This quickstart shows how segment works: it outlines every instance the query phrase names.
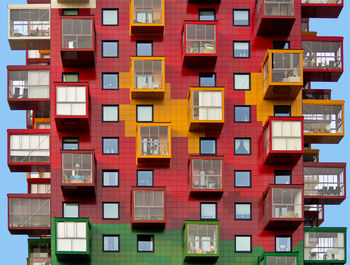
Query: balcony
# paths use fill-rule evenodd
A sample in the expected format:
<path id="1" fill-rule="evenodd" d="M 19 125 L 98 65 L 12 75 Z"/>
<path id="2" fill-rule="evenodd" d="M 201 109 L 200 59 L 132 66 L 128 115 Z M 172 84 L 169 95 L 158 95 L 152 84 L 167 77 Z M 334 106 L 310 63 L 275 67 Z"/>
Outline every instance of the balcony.
<path id="1" fill-rule="evenodd" d="M 11 110 L 29 110 L 38 109 L 49 110 L 50 106 L 50 70 L 49 66 L 7 66 L 8 74 L 8 102 Z"/>
<path id="2" fill-rule="evenodd" d="M 8 228 L 11 234 L 17 234 L 32 235 L 37 236 L 50 234 L 50 194 L 8 194 Z"/>
<path id="3" fill-rule="evenodd" d="M 39 239 L 28 239 L 28 265 L 51 265 L 51 242 L 50 238 L 43 238 Z"/>
<path id="4" fill-rule="evenodd" d="M 339 15 L 342 10 L 343 6 L 343 1 L 341 0 L 301 0 L 301 11 L 302 17 L 307 18 L 338 18 Z"/>
<path id="5" fill-rule="evenodd" d="M 94 20 L 90 17 L 84 17 L 80 16 L 78 17 L 71 17 L 62 19 L 62 42 L 61 57 L 63 66 L 84 66 L 86 67 L 95 65 L 95 37 Z"/>
<path id="6" fill-rule="evenodd" d="M 302 50 L 268 50 L 262 65 L 263 81 L 263 89 L 264 99 L 295 99 L 299 93 L 303 85 L 303 78 L 302 55 Z"/>
<path id="7" fill-rule="evenodd" d="M 94 150 L 61 150 L 62 164 L 62 181 L 61 185 L 62 191 L 65 196 L 80 196 L 84 195 L 93 196 L 95 195 L 95 166 L 96 168 Z"/>
<path id="8" fill-rule="evenodd" d="M 90 230 L 90 222 L 88 218 L 53 218 L 53 235 L 55 242 L 55 252 L 57 259 L 62 261 L 67 260 L 89 260 L 91 253 Z"/>
<path id="9" fill-rule="evenodd" d="M 138 228 L 144 226 L 156 228 L 164 228 L 166 220 L 165 201 L 165 187 L 132 187 L 132 203 L 131 201 L 132 208 L 132 224 L 134 228 Z"/>
<path id="10" fill-rule="evenodd" d="M 270 184 L 264 193 L 264 219 L 265 229 L 296 229 L 304 220 L 304 210 L 303 185 L 276 185 Z"/>
<path id="11" fill-rule="evenodd" d="M 130 0 L 130 31 L 131 35 L 155 36 L 163 36 L 164 32 L 164 0 L 152 0 L 148 1 L 140 0 Z"/>
<path id="12" fill-rule="evenodd" d="M 9 25 L 8 38 L 10 46 L 12 50 L 28 50 L 41 49 L 46 50 L 50 49 L 50 4 L 28 4 L 24 5 L 8 5 L 9 15 Z"/>
<path id="13" fill-rule="evenodd" d="M 257 35 L 289 35 L 290 32 L 296 19 L 295 10 L 295 5 L 294 0 L 256 0 L 256 15 L 255 19 L 257 30 Z"/>
<path id="14" fill-rule="evenodd" d="M 259 265 L 297 265 L 298 263 L 298 253 L 294 252 L 283 252 L 285 253 L 277 252 L 264 252 L 259 258 Z"/>
<path id="15" fill-rule="evenodd" d="M 26 53 L 26 65 L 50 65 L 50 59 L 51 57 L 50 50 L 27 50 Z"/>
<path id="16" fill-rule="evenodd" d="M 346 164 L 344 163 L 304 163 L 304 195 L 305 203 L 310 204 L 340 204 L 346 197 L 345 193 L 346 187 L 345 185 L 346 181 L 345 172 Z"/>
<path id="17" fill-rule="evenodd" d="M 304 148 L 303 161 L 304 162 L 310 162 L 315 163 L 319 162 L 319 151 L 318 149 L 314 149 Z"/>
<path id="18" fill-rule="evenodd" d="M 190 158 L 189 167 L 189 189 L 191 196 L 221 196 L 223 192 L 223 178 L 222 180 L 223 172 L 223 158 L 215 156 L 216 157 L 207 157 L 203 158 L 199 156 Z"/>
<path id="19" fill-rule="evenodd" d="M 89 87 L 88 83 L 55 83 L 55 97 L 55 119 L 57 130 L 62 131 L 88 131 L 90 126 L 89 103 Z"/>
<path id="20" fill-rule="evenodd" d="M 323 227 L 321 228 L 312 227 L 308 228 L 304 227 L 304 264 L 346 264 L 346 228 Z"/>
<path id="21" fill-rule="evenodd" d="M 264 129 L 264 144 L 265 164 L 277 163 L 290 164 L 295 164 L 300 158 L 303 154 L 304 150 L 303 137 L 303 117 L 270 117 L 265 124 Z"/>
<path id="22" fill-rule="evenodd" d="M 331 90 L 329 89 L 303 89 L 302 92 L 302 98 L 304 99 L 321 100 L 331 100 Z"/>
<path id="23" fill-rule="evenodd" d="M 27 129 L 33 129 L 34 125 L 34 111 L 32 110 L 26 110 L 26 125 Z"/>
<path id="24" fill-rule="evenodd" d="M 42 129 L 11 129 L 7 131 L 8 133 L 8 165 L 11 172 L 42 172 L 50 171 L 50 130 Z"/>
<path id="25" fill-rule="evenodd" d="M 323 223 L 324 219 L 324 205 L 306 205 L 305 203 L 304 208 L 304 227 L 317 227 L 321 225 Z"/>
<path id="26" fill-rule="evenodd" d="M 165 164 L 169 164 L 171 160 L 171 129 L 170 124 L 165 124 L 155 123 L 149 124 L 145 123 L 137 126 L 137 135 L 138 135 L 136 155 L 137 160 L 137 164 L 150 164 L 154 165 Z"/>
<path id="27" fill-rule="evenodd" d="M 209 67 L 215 65 L 217 58 L 217 51 L 216 44 L 218 36 L 217 35 L 217 21 L 184 21 L 183 38 L 183 62 L 184 66 L 197 66 L 201 67 L 205 66 Z"/>
<path id="28" fill-rule="evenodd" d="M 304 131 L 304 139 L 305 143 L 339 143 L 344 136 L 344 100 L 303 100 Z"/>
<path id="29" fill-rule="evenodd" d="M 189 120 L 190 124 L 189 131 L 221 131 L 223 127 L 224 123 L 224 87 L 190 87 L 188 99 L 189 103 Z"/>
<path id="30" fill-rule="evenodd" d="M 161 99 L 164 97 L 165 89 L 165 57 L 131 57 L 131 88 L 130 90 L 132 99 Z"/>
<path id="31" fill-rule="evenodd" d="M 185 260 L 202 260 L 200 261 L 217 260 L 219 257 L 219 221 L 185 221 L 184 234 L 184 256 Z"/>
<path id="32" fill-rule="evenodd" d="M 302 47 L 304 51 L 303 57 L 304 77 L 305 82 L 311 81 L 334 82 L 338 81 L 343 72 L 343 37 L 327 37 L 307 36 L 303 36 L 302 41 Z"/>
<path id="33" fill-rule="evenodd" d="M 50 194 L 51 192 L 51 183 L 50 185 L 51 179 L 49 178 L 27 178 L 28 188 L 28 193 L 35 194 Z M 44 173 L 51 173 L 49 172 L 41 172 Z M 39 172 L 38 174 L 40 174 Z"/>

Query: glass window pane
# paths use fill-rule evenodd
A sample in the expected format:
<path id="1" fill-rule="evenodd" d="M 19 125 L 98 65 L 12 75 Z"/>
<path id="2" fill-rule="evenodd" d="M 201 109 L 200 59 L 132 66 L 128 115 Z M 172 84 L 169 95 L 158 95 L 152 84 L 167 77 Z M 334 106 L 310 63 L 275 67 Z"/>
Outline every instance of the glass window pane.
<path id="1" fill-rule="evenodd" d="M 274 116 L 277 117 L 290 117 L 291 115 L 291 106 L 289 105 L 275 105 L 274 108 Z"/>
<path id="2" fill-rule="evenodd" d="M 103 218 L 106 219 L 119 219 L 119 203 L 103 203 Z"/>
<path id="3" fill-rule="evenodd" d="M 66 218 L 79 218 L 79 204 L 77 203 L 64 203 L 63 206 L 63 217 Z"/>
<path id="4" fill-rule="evenodd" d="M 200 139 L 200 154 L 216 154 L 216 140 L 214 139 Z"/>
<path id="5" fill-rule="evenodd" d="M 78 73 L 63 73 L 62 76 L 62 81 L 65 82 L 77 82 L 79 81 L 79 77 Z"/>
<path id="6" fill-rule="evenodd" d="M 117 235 L 115 236 L 103 236 L 103 251 L 107 251 L 118 252 L 119 250 L 119 236 Z"/>
<path id="7" fill-rule="evenodd" d="M 200 204 L 201 210 L 201 219 L 216 219 L 216 207 L 217 207 L 216 203 L 202 203 Z"/>
<path id="8" fill-rule="evenodd" d="M 250 154 L 251 144 L 250 139 L 236 138 L 235 141 L 235 155 L 248 155 Z"/>
<path id="9" fill-rule="evenodd" d="M 102 74 L 103 84 L 103 89 L 118 89 L 119 85 L 119 77 L 118 73 L 104 73 Z"/>
<path id="10" fill-rule="evenodd" d="M 277 236 L 276 239 L 276 252 L 290 252 L 291 250 L 291 237 L 287 236 Z"/>
<path id="11" fill-rule="evenodd" d="M 137 186 L 153 186 L 153 171 L 149 170 L 138 170 L 137 173 Z"/>
<path id="12" fill-rule="evenodd" d="M 137 56 L 152 56 L 152 52 L 153 44 L 150 40 L 150 42 L 136 42 L 136 52 Z"/>
<path id="13" fill-rule="evenodd" d="M 199 20 L 202 21 L 214 21 L 215 19 L 215 10 L 199 10 Z"/>
<path id="14" fill-rule="evenodd" d="M 251 187 L 251 172 L 249 171 L 235 171 L 235 187 Z"/>
<path id="15" fill-rule="evenodd" d="M 235 239 L 235 251 L 238 252 L 250 252 L 251 250 L 251 237 L 249 236 L 236 236 Z"/>
<path id="16" fill-rule="evenodd" d="M 153 120 L 153 106 L 137 106 L 137 121 L 140 122 L 152 122 Z"/>
<path id="17" fill-rule="evenodd" d="M 103 115 L 103 121 L 106 122 L 116 122 L 118 121 L 119 113 L 118 115 L 119 107 L 120 106 L 104 106 L 102 107 Z"/>
<path id="18" fill-rule="evenodd" d="M 77 138 L 63 138 L 62 141 L 62 149 L 65 150 L 78 150 L 79 148 L 79 139 Z"/>
<path id="19" fill-rule="evenodd" d="M 62 15 L 69 16 L 75 16 L 79 15 L 79 10 L 77 9 L 62 9 Z"/>
<path id="20" fill-rule="evenodd" d="M 102 44 L 102 57 L 118 57 L 118 41 L 103 41 Z"/>
<path id="21" fill-rule="evenodd" d="M 250 90 L 250 74 L 234 74 L 234 89 L 237 90 Z"/>
<path id="22" fill-rule="evenodd" d="M 234 42 L 233 45 L 234 53 L 234 57 L 237 58 L 246 58 L 250 57 L 250 47 L 249 42 Z"/>
<path id="23" fill-rule="evenodd" d="M 250 106 L 235 106 L 234 109 L 234 121 L 237 122 L 250 122 L 250 116 L 251 118 L 250 110 Z"/>
<path id="24" fill-rule="evenodd" d="M 233 25 L 238 26 L 248 26 L 250 24 L 249 17 L 249 10 L 234 10 L 233 13 Z"/>
<path id="25" fill-rule="evenodd" d="M 103 171 L 103 186 L 119 186 L 119 171 Z"/>
<path id="26" fill-rule="evenodd" d="M 289 171 L 275 171 L 275 184 L 291 184 L 291 172 Z"/>
<path id="27" fill-rule="evenodd" d="M 117 138 L 103 138 L 103 154 L 118 154 L 119 152 L 119 139 Z"/>
<path id="28" fill-rule="evenodd" d="M 139 252 L 153 252 L 154 242 L 154 236 L 152 235 L 138 235 L 137 238 L 137 247 Z"/>
<path id="29" fill-rule="evenodd" d="M 199 77 L 200 79 L 200 87 L 216 87 L 216 74 L 214 73 L 201 73 Z"/>
<path id="30" fill-rule="evenodd" d="M 102 10 L 102 24 L 105 25 L 118 25 L 118 10 L 116 9 L 114 10 Z"/>
<path id="31" fill-rule="evenodd" d="M 235 219 L 240 220 L 250 220 L 251 218 L 251 204 L 249 203 L 236 203 L 235 206 Z"/>

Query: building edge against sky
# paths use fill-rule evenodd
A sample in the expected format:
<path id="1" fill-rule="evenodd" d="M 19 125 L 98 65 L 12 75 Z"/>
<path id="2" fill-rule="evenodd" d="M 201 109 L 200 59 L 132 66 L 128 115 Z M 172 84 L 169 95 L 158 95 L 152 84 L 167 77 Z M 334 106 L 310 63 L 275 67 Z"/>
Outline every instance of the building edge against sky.
<path id="1" fill-rule="evenodd" d="M 319 150 L 313 149 L 311 144 L 338 144 L 344 136 L 344 101 L 331 98 L 331 89 L 311 89 L 311 82 L 337 82 L 343 72 L 343 37 L 319 36 L 309 29 L 309 18 L 337 18 L 343 6 L 340 0 L 316 1 L 241 1 L 219 2 L 183 1 L 176 3 L 155 0 L 148 2 L 136 0 L 114 3 L 108 1 L 28 0 L 28 5 L 10 5 L 8 39 L 12 50 L 26 50 L 26 66 L 8 66 L 8 100 L 11 110 L 27 110 L 27 129 L 8 129 L 8 165 L 11 172 L 27 172 L 28 194 L 8 194 L 8 228 L 11 233 L 28 235 L 28 264 L 108 264 L 187 264 L 207 262 L 214 264 L 237 262 L 245 264 L 346 264 L 346 228 L 320 227 L 324 219 L 324 205 L 339 205 L 346 197 L 346 164 L 319 162 Z"/>

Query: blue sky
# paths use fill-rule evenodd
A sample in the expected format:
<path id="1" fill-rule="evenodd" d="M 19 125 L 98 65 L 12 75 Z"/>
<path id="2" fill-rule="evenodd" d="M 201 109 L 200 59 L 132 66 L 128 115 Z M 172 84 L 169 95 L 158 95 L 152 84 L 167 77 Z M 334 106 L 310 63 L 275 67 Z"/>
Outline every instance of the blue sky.
<path id="1" fill-rule="evenodd" d="M 10 111 L 7 101 L 7 76 L 6 65 L 20 65 L 25 64 L 25 55 L 24 51 L 11 51 L 8 44 L 7 35 L 8 16 L 7 7 L 8 4 L 23 4 L 27 1 L 21 0 L 0 0 L 0 42 L 0 48 L 1 52 L 0 65 L 0 113 L 2 113 L 0 117 L 0 173 L 2 181 L 0 187 L 0 255 L 2 264 L 25 264 L 27 256 L 27 245 L 26 241 L 27 237 L 19 235 L 11 236 L 7 228 L 7 193 L 27 193 L 27 187 L 25 177 L 25 173 L 10 173 L 7 164 L 7 137 L 6 130 L 10 128 L 25 128 L 25 111 Z M 345 133 L 347 136 L 337 145 L 314 145 L 314 147 L 320 149 L 320 162 L 350 162 L 350 157 L 346 151 L 350 146 L 350 138 L 349 134 L 350 130 L 349 120 L 350 114 L 350 86 L 345 84 L 350 84 L 350 73 L 347 66 L 350 65 L 350 9 L 348 1 L 344 0 L 345 6 L 339 18 L 339 19 L 311 19 L 310 30 L 317 31 L 319 36 L 344 36 L 345 71 L 338 83 L 313 83 L 313 88 L 317 88 L 332 89 L 332 99 L 342 99 L 346 101 L 345 110 Z M 350 227 L 350 199 L 348 199 L 339 206 L 325 206 L 325 223 L 321 226 L 343 226 Z M 348 252 L 350 255 L 350 244 L 348 244 Z"/>

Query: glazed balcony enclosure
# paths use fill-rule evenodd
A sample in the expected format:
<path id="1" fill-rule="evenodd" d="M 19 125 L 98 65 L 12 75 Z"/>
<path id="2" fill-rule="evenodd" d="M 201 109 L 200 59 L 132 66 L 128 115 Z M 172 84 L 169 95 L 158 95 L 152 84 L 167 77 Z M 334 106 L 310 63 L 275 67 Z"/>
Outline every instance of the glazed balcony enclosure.
<path id="1" fill-rule="evenodd" d="M 257 0 L 256 3 L 255 19 L 257 34 L 260 35 L 289 35 L 294 23 L 296 18 L 295 11 L 295 0 Z"/>
<path id="2" fill-rule="evenodd" d="M 130 0 L 130 31 L 131 35 L 139 35 L 150 36 L 155 35 L 162 36 L 164 33 L 164 0 Z"/>
<path id="3" fill-rule="evenodd" d="M 301 11 L 302 17 L 307 18 L 338 18 L 339 15 L 342 10 L 343 6 L 343 0 L 301 0 Z"/>
<path id="4" fill-rule="evenodd" d="M 96 171 L 95 167 L 96 165 L 94 151 L 92 150 L 61 150 L 62 166 L 62 181 L 61 186 L 63 194 L 69 196 L 80 196 L 84 195 L 93 196 L 95 195 L 95 181 Z"/>
<path id="5" fill-rule="evenodd" d="M 55 242 L 55 253 L 58 260 L 89 260 L 91 253 L 90 230 L 90 222 L 88 218 L 53 218 L 52 222 L 53 230 L 52 228 L 53 233 L 52 237 L 54 238 Z"/>
<path id="6" fill-rule="evenodd" d="M 304 81 L 319 81 L 326 82 L 331 81 L 335 82 L 338 81 L 343 72 L 343 37 L 329 37 L 307 36 L 302 36 L 302 47 L 304 51 L 303 57 L 304 77 Z"/>
<path id="7" fill-rule="evenodd" d="M 37 236 L 50 234 L 50 194 L 8 194 L 8 228 L 11 234 L 18 234 L 33 235 Z"/>
<path id="8" fill-rule="evenodd" d="M 324 219 L 324 205 L 311 204 L 309 205 L 305 204 L 304 207 L 304 227 L 317 227 L 321 225 L 323 223 Z"/>
<path id="9" fill-rule="evenodd" d="M 303 78 L 302 55 L 302 50 L 271 50 L 269 49 L 266 55 L 262 65 L 263 81 L 263 89 L 264 99 L 295 99 L 299 93 L 303 85 Z"/>
<path id="10" fill-rule="evenodd" d="M 137 125 L 137 135 L 136 154 L 137 164 L 151 164 L 156 165 L 163 164 L 169 164 L 171 160 L 171 127 L 169 123 L 145 123 Z"/>
<path id="11" fill-rule="evenodd" d="M 197 66 L 201 67 L 206 66 L 214 66 L 216 62 L 218 54 L 217 53 L 218 25 L 217 21 L 184 21 L 183 36 L 183 62 L 184 66 Z"/>
<path id="12" fill-rule="evenodd" d="M 267 188 L 264 193 L 264 223 L 266 229 L 295 229 L 303 222 L 304 218 L 304 207 L 303 188 L 303 184 L 285 185 L 280 185 L 270 184 Z"/>
<path id="13" fill-rule="evenodd" d="M 8 76 L 8 102 L 11 110 L 27 110 L 38 109 L 49 110 L 50 106 L 50 66 L 39 66 L 7 66 Z"/>
<path id="14" fill-rule="evenodd" d="M 297 265 L 298 263 L 298 253 L 296 252 L 264 252 L 259 258 L 259 265 Z"/>
<path id="15" fill-rule="evenodd" d="M 184 256 L 185 260 L 200 260 L 204 261 L 209 260 L 214 260 L 218 259 L 219 255 L 219 233 L 219 221 L 185 221 L 184 232 Z"/>
<path id="16" fill-rule="evenodd" d="M 8 137 L 8 165 L 11 172 L 42 172 L 50 171 L 50 130 L 44 129 L 7 129 Z"/>
<path id="17" fill-rule="evenodd" d="M 50 65 L 50 59 L 51 57 L 50 50 L 27 50 L 26 53 L 26 64 L 29 65 Z"/>
<path id="18" fill-rule="evenodd" d="M 131 87 L 130 91 L 132 99 L 160 99 L 164 97 L 165 89 L 165 57 L 131 57 L 131 79 Z"/>
<path id="19" fill-rule="evenodd" d="M 134 228 L 139 227 L 147 226 L 148 227 L 155 227 L 164 228 L 166 220 L 165 187 L 133 187 L 131 191 L 132 193 L 132 199 L 131 203 L 132 209 L 132 217 L 131 221 Z"/>
<path id="20" fill-rule="evenodd" d="M 73 16 L 69 17 L 65 15 L 62 21 L 62 42 L 61 57 L 63 66 L 95 66 L 95 37 L 94 18 L 87 16 Z"/>
<path id="21" fill-rule="evenodd" d="M 198 156 L 191 156 L 189 163 L 189 191 L 192 196 L 209 196 L 222 195 L 223 191 L 223 157 L 217 156 L 208 156 L 204 157 Z"/>
<path id="22" fill-rule="evenodd" d="M 344 163 L 304 163 L 304 197 L 305 203 L 310 204 L 339 204 L 345 199 L 346 189 L 346 174 L 345 176 L 346 164 Z"/>
<path id="23" fill-rule="evenodd" d="M 346 228 L 324 227 L 304 227 L 304 264 L 346 264 Z"/>
<path id="24" fill-rule="evenodd" d="M 44 238 L 36 239 L 30 238 L 32 239 L 28 239 L 28 265 L 51 265 L 51 242 L 50 238 Z"/>
<path id="25" fill-rule="evenodd" d="M 331 90 L 329 89 L 303 89 L 302 92 L 302 98 L 305 99 L 322 100 L 331 100 Z"/>
<path id="26" fill-rule="evenodd" d="M 296 163 L 303 154 L 304 150 L 303 137 L 303 117 L 270 117 L 265 124 L 263 133 L 264 147 L 265 163 L 269 164 L 276 163 L 283 163 L 292 164 Z"/>
<path id="27" fill-rule="evenodd" d="M 304 136 L 305 143 L 339 143 L 344 136 L 344 100 L 303 100 L 304 131 Z"/>
<path id="28" fill-rule="evenodd" d="M 80 82 L 65 82 L 61 83 L 55 83 L 55 112 L 54 114 L 57 130 L 62 131 L 88 131 L 90 126 L 89 103 L 89 87 L 88 83 Z"/>
<path id="29" fill-rule="evenodd" d="M 189 131 L 221 131 L 223 127 L 224 123 L 224 87 L 190 87 L 188 98 L 189 104 Z"/>
<path id="30" fill-rule="evenodd" d="M 8 38 L 11 49 L 15 50 L 50 49 L 50 4 L 26 4 L 24 5 L 8 5 L 9 14 L 8 15 L 9 26 L 8 29 Z"/>

